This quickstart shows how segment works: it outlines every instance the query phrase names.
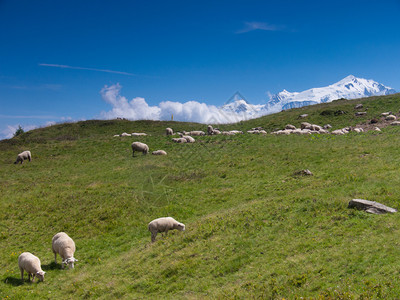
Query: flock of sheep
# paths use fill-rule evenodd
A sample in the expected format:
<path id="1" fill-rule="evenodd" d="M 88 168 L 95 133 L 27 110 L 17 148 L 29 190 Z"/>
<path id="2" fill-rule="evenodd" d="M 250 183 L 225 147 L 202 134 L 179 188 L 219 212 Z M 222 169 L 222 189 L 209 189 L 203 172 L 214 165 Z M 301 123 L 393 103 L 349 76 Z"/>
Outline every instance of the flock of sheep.
<path id="1" fill-rule="evenodd" d="M 61 255 L 62 261 L 61 266 L 63 269 L 66 264 L 70 268 L 74 268 L 74 263 L 79 260 L 74 258 L 75 249 L 75 243 L 65 232 L 59 232 L 52 238 L 52 250 L 55 256 L 55 263 L 57 263 L 57 254 Z M 348 127 L 330 132 L 328 130 L 332 127 L 328 124 L 323 126 L 302 122 L 299 129 L 290 124 L 286 125 L 284 129 L 271 132 L 271 134 L 279 135 L 298 134 L 325 134 L 330 133 L 336 135 L 340 135 L 345 134 L 351 131 L 358 132 L 363 132 L 362 128 L 354 128 Z M 29 252 L 23 252 L 18 258 L 18 265 L 21 272 L 21 279 L 23 282 L 24 272 L 28 272 L 28 281 L 32 275 L 32 283 L 36 277 L 43 282 L 45 273 L 42 269 L 40 259 L 36 256 Z M 158 233 L 162 233 L 167 234 L 169 230 L 174 230 L 185 231 L 185 225 L 177 221 L 171 217 L 163 217 L 151 221 L 148 225 L 148 229 L 151 234 L 151 242 L 155 242 Z M 184 131 L 178 134 L 180 138 L 172 138 L 172 141 L 178 143 L 194 143 L 195 139 L 191 136 L 202 136 L 206 135 L 205 131 L 192 131 L 188 132 Z M 243 134 L 243 132 L 238 130 L 222 131 L 218 129 L 214 129 L 210 124 L 207 129 L 207 135 L 230 135 Z M 131 145 L 134 157 L 135 151 L 148 154 L 150 148 L 146 144 L 139 142 L 133 142 Z M 32 160 L 31 151 L 24 151 L 18 154 L 14 164 L 21 163 L 25 160 Z M 396 121 L 396 117 L 389 112 L 387 113 L 382 113 L 386 121 L 392 121 L 391 125 L 400 125 L 400 121 Z M 268 134 L 263 128 L 257 127 L 246 132 L 253 134 Z M 146 133 L 133 133 L 129 134 L 124 132 L 113 137 L 136 136 L 146 136 Z M 167 155 L 166 151 L 162 150 L 157 150 L 152 152 L 153 155 Z M 175 132 L 170 128 L 166 128 L 165 132 L 167 136 L 173 136 Z M 380 131 L 379 127 L 375 127 L 375 130 Z"/>

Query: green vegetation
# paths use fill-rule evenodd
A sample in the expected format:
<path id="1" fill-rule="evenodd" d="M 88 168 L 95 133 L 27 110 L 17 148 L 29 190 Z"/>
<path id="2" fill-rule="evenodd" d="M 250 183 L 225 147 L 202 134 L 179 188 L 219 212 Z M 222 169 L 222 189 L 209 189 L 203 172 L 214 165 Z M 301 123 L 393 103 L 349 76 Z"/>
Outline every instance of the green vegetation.
<path id="1" fill-rule="evenodd" d="M 24 130 L 23 129 L 19 124 L 18 127 L 13 136 L 15 137 L 23 133 L 24 133 Z"/>
<path id="2" fill-rule="evenodd" d="M 12 139 L 0 141 L 0 299 L 113 299 L 183 299 L 226 298 L 295 299 L 301 297 L 315 299 L 371 299 L 400 297 L 400 247 L 400 214 L 386 215 L 372 215 L 346 208 L 352 198 L 373 200 L 400 209 L 400 137 L 400 127 L 389 126 L 380 133 L 370 131 L 363 134 L 297 136 L 263 136 L 251 135 L 198 137 L 195 144 L 174 144 L 163 133 L 167 126 L 175 130 L 206 129 L 205 125 L 190 123 L 116 120 L 108 121 L 92 121 L 62 124 L 26 132 Z M 330 103 L 291 110 L 236 124 L 220 125 L 221 129 L 249 129 L 260 125 L 270 131 L 290 123 L 297 126 L 303 121 L 297 117 L 305 113 L 310 114 L 306 121 L 322 125 L 329 123 L 336 129 L 365 122 L 385 111 L 397 112 L 400 107 L 400 94 L 352 101 L 342 100 Z M 74 270 L 62 270 L 55 264 L 51 248 L 52 235 L 65 230 L 75 241 L 77 262 Z M 23 251 L 30 251 L 41 259 L 43 269 L 47 272 L 43 283 L 21 283 L 16 257 Z M 156 243 L 151 244 L 147 223 L 160 216 L 171 216 L 186 224 L 186 232 L 171 231 L 166 238 L 158 234 Z M 169 156 L 140 155 L 132 159 L 130 144 L 135 140 L 146 142 L 151 150 L 165 149 Z M 32 151 L 32 161 L 13 166 L 16 154 L 24 150 Z M 114 138 L 114 134 L 133 131 L 150 133 L 146 138 Z M 354 117 L 353 106 L 362 102 L 369 112 L 366 116 Z M 295 176 L 294 172 L 309 168 L 315 176 Z M 334 115 L 336 110 L 344 110 L 347 114 Z"/>

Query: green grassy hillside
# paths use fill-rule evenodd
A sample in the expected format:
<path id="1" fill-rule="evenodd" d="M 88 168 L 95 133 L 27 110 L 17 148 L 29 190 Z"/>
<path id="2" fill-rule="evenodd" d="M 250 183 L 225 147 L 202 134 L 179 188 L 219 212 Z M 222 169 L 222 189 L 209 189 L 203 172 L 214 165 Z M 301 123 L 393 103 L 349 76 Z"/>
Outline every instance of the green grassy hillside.
<path id="1" fill-rule="evenodd" d="M 191 123 L 113 120 L 109 121 L 94 121 L 60 124 L 31 131 L 9 140 L 0 141 L 0 299 L 179 299 L 230 298 L 293 299 L 297 298 L 340 299 L 400 298 L 400 214 L 372 215 L 346 208 L 352 198 L 373 200 L 400 209 L 400 127 L 388 126 L 380 133 L 371 131 L 361 134 L 350 133 L 344 136 L 318 135 L 261 136 L 246 134 L 235 136 L 199 136 L 194 144 L 174 144 L 163 133 L 167 126 L 176 130 L 206 130 L 206 125 Z M 247 130 L 261 125 L 269 132 L 290 123 L 297 126 L 303 121 L 324 125 L 329 122 L 335 129 L 365 123 L 386 111 L 398 112 L 400 108 L 400 94 L 349 101 L 344 100 L 287 111 L 257 119 L 218 126 L 222 129 Z M 61 270 L 51 251 L 51 239 L 58 231 L 66 231 L 75 241 L 77 262 L 74 270 Z M 41 259 L 43 269 L 47 272 L 43 283 L 21 283 L 17 260 L 19 253 L 30 251 Z M 186 232 L 171 231 L 167 237 L 157 236 L 157 241 L 152 245 L 147 227 L 148 222 L 160 216 L 171 216 L 186 224 Z M 135 140 L 149 144 L 150 150 L 165 149 L 169 156 L 138 155 L 132 159 L 130 144 Z M 29 149 L 34 159 L 21 165 L 13 165 L 17 153 Z M 114 133 L 133 132 L 148 132 L 146 137 L 113 137 Z M 361 102 L 367 110 L 367 116 L 355 117 L 353 106 Z M 296 176 L 294 172 L 308 168 L 315 176 Z M 299 114 L 309 113 L 308 119 L 298 119 Z M 346 114 L 335 116 L 336 110 L 344 110 Z"/>

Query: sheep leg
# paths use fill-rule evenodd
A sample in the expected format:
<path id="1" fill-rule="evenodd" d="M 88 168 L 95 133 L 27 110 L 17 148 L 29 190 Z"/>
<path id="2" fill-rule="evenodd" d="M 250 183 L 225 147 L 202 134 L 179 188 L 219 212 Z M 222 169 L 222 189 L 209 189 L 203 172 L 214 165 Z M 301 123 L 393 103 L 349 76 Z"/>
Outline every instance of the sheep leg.
<path id="1" fill-rule="evenodd" d="M 35 276 L 34 272 L 32 275 L 32 282 L 34 282 Z"/>
<path id="2" fill-rule="evenodd" d="M 55 262 L 57 265 L 57 253 L 54 253 L 55 258 Z"/>
<path id="3" fill-rule="evenodd" d="M 155 242 L 156 237 L 157 233 L 153 233 L 152 231 L 151 236 L 151 242 Z"/>
<path id="4" fill-rule="evenodd" d="M 135 151 L 133 149 L 133 157 L 135 157 L 134 154 Z"/>
<path id="5" fill-rule="evenodd" d="M 23 279 L 24 275 L 24 269 L 22 268 L 20 268 L 21 274 L 21 279 L 23 283 L 24 279 L 24 277 Z"/>
<path id="6" fill-rule="evenodd" d="M 28 272 L 28 279 L 29 283 L 31 281 L 30 277 L 31 279 L 31 273 Z"/>

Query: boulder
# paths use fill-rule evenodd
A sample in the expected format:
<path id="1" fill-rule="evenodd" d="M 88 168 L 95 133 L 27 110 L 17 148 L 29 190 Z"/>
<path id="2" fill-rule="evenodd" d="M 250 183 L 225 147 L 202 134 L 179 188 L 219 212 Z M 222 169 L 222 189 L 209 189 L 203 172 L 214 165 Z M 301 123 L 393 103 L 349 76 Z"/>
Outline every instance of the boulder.
<path id="1" fill-rule="evenodd" d="M 349 202 L 348 208 L 356 208 L 360 210 L 363 210 L 369 213 L 376 214 L 394 213 L 398 211 L 397 210 L 393 208 L 389 207 L 377 202 L 361 199 L 354 199 Z"/>

